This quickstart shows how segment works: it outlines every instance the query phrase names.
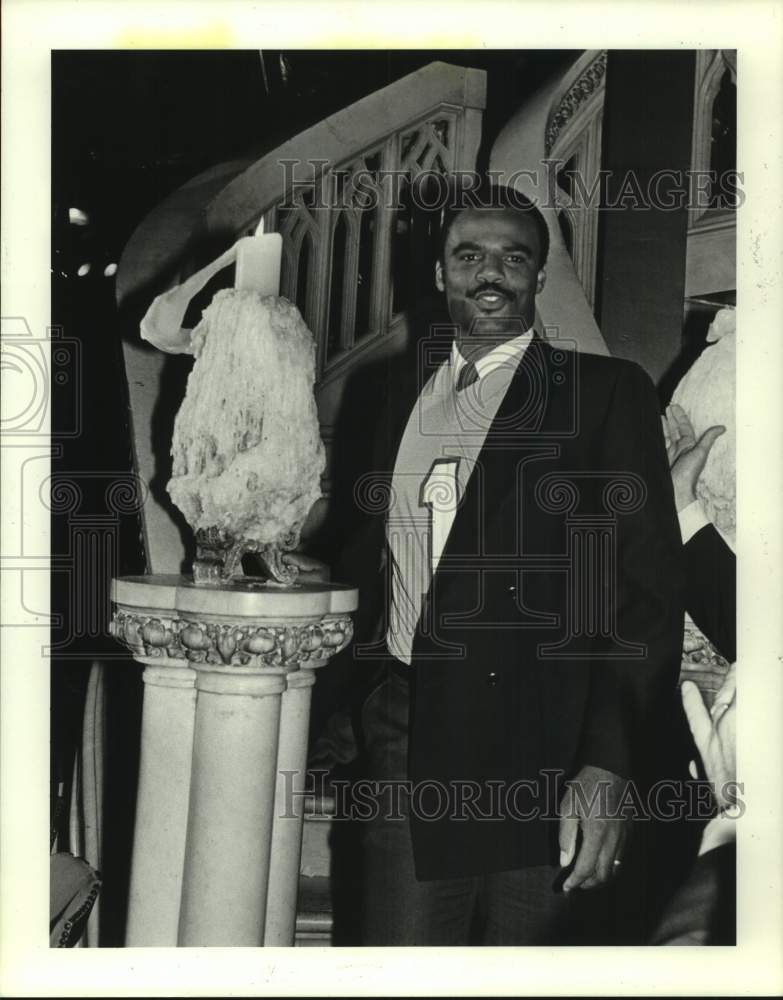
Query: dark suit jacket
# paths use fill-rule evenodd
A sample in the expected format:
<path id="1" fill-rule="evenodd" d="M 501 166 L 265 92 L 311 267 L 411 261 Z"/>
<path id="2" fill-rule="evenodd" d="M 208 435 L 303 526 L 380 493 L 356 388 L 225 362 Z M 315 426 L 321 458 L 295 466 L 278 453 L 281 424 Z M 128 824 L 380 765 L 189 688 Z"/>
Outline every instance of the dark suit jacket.
<path id="1" fill-rule="evenodd" d="M 736 945 L 736 844 L 732 842 L 717 847 L 698 858 L 689 877 L 680 888 L 670 903 L 650 943 L 657 945 L 693 946 L 698 945 Z"/>
<path id="2" fill-rule="evenodd" d="M 642 772 L 655 738 L 653 720 L 676 686 L 682 643 L 681 544 L 654 389 L 648 376 L 633 363 L 558 349 L 536 337 L 525 353 L 483 446 L 429 591 L 414 642 L 408 773 L 419 789 L 411 821 L 417 876 L 424 880 L 557 862 L 557 808 L 564 780 L 588 763 L 628 777 Z M 391 383 L 385 426 L 388 459 L 376 467 L 390 478 L 401 433 L 426 372 L 406 396 L 399 383 Z M 359 544 L 369 554 L 375 548 L 368 533 Z"/>
<path id="3" fill-rule="evenodd" d="M 686 608 L 694 622 L 720 653 L 731 663 L 736 660 L 736 557 L 714 526 L 710 524 L 700 529 L 685 545 L 686 581 Z"/>

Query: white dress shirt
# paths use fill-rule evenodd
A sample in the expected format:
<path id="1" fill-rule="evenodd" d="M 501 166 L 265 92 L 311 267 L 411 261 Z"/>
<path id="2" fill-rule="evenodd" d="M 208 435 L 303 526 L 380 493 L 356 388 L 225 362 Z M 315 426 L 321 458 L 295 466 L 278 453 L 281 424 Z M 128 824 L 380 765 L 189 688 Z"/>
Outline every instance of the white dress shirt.
<path id="1" fill-rule="evenodd" d="M 429 584 L 436 571 L 462 498 L 488 433 L 520 361 L 533 335 L 532 329 L 498 346 L 475 362 L 478 379 L 457 393 L 459 375 L 466 362 L 454 343 L 450 359 L 442 364 L 424 387 L 407 422 L 395 464 L 387 523 L 387 536 L 392 563 L 392 589 L 387 644 L 391 653 L 403 662 L 410 664 L 413 640 Z"/>

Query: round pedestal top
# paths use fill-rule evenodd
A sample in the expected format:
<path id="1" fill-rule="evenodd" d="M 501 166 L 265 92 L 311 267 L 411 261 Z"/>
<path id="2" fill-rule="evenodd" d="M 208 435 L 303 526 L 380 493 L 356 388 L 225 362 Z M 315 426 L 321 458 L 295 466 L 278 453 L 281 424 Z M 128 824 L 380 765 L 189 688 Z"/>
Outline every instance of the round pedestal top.
<path id="1" fill-rule="evenodd" d="M 113 602 L 127 606 L 190 613 L 247 616 L 305 616 L 349 613 L 357 609 L 359 590 L 346 584 L 305 582 L 284 586 L 256 577 L 244 577 L 219 586 L 195 586 L 192 577 L 169 574 L 150 574 L 116 578 L 112 581 L 111 596 Z"/>

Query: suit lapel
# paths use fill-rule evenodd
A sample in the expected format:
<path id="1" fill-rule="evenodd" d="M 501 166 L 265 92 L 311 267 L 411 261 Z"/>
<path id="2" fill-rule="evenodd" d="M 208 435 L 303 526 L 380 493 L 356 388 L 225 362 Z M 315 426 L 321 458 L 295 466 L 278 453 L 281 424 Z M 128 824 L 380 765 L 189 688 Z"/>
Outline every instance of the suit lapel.
<path id="1" fill-rule="evenodd" d="M 427 597 L 437 594 L 439 602 L 465 575 L 455 571 L 460 562 L 485 555 L 487 528 L 507 495 L 516 490 L 520 459 L 535 449 L 547 446 L 546 432 L 552 421 L 553 410 L 558 409 L 563 396 L 569 391 L 567 384 L 552 376 L 557 374 L 552 363 L 552 349 L 539 335 L 535 335 L 523 356 L 490 428 L 461 502 Z M 515 545 L 516 524 L 508 524 L 506 553 L 510 553 Z"/>

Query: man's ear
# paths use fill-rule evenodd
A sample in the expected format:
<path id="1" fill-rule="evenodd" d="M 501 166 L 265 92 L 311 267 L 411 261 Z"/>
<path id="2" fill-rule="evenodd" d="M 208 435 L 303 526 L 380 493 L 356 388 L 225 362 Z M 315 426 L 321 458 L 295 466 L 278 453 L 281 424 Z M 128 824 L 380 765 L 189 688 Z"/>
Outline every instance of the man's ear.
<path id="1" fill-rule="evenodd" d="M 540 293 L 543 289 L 545 285 L 546 279 L 546 272 L 544 268 L 541 268 L 538 273 L 537 278 L 537 293 Z"/>
<path id="2" fill-rule="evenodd" d="M 441 261 L 437 260 L 435 267 L 435 284 L 438 291 L 443 292 L 445 291 L 445 285 L 443 277 L 443 267 Z"/>

